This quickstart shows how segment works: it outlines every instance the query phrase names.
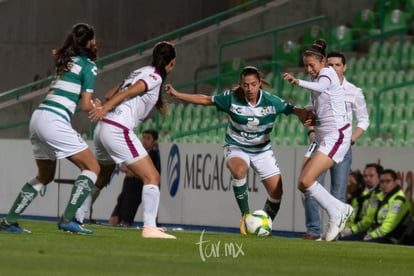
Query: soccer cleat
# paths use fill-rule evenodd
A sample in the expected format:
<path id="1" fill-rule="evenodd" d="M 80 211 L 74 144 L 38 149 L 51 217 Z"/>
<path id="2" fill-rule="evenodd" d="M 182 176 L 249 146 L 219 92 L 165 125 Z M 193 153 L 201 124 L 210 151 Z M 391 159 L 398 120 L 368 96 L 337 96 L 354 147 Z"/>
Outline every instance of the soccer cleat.
<path id="1" fill-rule="evenodd" d="M 172 235 L 165 233 L 164 234 L 164 229 L 156 227 L 146 226 L 143 227 L 142 236 L 144 238 L 153 238 L 172 239 L 176 239 L 176 237 Z"/>
<path id="2" fill-rule="evenodd" d="M 327 231 L 325 235 L 325 240 L 328 241 L 332 241 L 336 239 L 339 234 L 345 227 L 346 222 L 353 212 L 353 209 L 351 205 L 345 204 L 345 209 L 341 211 L 340 217 L 334 220 L 329 221 L 328 227 Z"/>
<path id="3" fill-rule="evenodd" d="M 93 234 L 93 231 L 82 227 L 80 224 L 73 220 L 68 222 L 61 220 L 62 221 L 58 222 L 58 229 L 68 232 L 80 234 L 84 234 L 88 235 Z"/>
<path id="4" fill-rule="evenodd" d="M 28 230 L 20 227 L 17 222 L 15 223 L 10 224 L 8 223 L 3 219 L 0 224 L 0 232 L 16 233 L 29 234 L 32 232 Z"/>
<path id="5" fill-rule="evenodd" d="M 246 214 L 244 214 L 240 220 L 240 233 L 243 235 L 247 235 L 246 227 L 245 223 L 245 219 L 248 214 L 247 212 Z"/>

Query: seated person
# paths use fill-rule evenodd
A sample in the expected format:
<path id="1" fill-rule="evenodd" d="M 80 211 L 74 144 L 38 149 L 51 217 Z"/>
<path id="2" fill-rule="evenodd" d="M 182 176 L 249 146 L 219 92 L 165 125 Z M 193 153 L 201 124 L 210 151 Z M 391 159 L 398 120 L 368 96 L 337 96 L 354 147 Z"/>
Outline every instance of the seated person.
<path id="1" fill-rule="evenodd" d="M 381 165 L 374 163 L 370 163 L 365 166 L 363 175 L 366 186 L 366 190 L 364 192 L 366 195 L 361 205 L 362 207 L 352 217 L 347 223 L 345 229 L 341 233 L 341 237 L 349 236 L 354 233 L 364 232 L 368 230 L 373 223 L 378 205 L 379 201 L 382 200 L 383 194 L 380 188 L 380 175 L 384 169 Z"/>
<path id="2" fill-rule="evenodd" d="M 380 176 L 380 187 L 383 194 L 383 198 L 379 203 L 376 211 L 373 223 L 367 231 L 356 233 L 340 239 L 345 240 L 359 240 L 368 242 L 391 243 L 398 243 L 407 226 L 410 221 L 413 214 L 413 207 L 410 200 L 401 188 L 399 184 L 396 172 L 390 169 L 384 169 Z"/>
<path id="3" fill-rule="evenodd" d="M 361 220 L 362 216 L 363 203 L 369 196 L 369 189 L 366 189 L 366 185 L 362 174 L 359 170 L 355 170 L 350 172 L 348 179 L 346 195 L 346 202 L 354 208 L 354 212 L 347 222 L 347 226 L 355 224 Z"/>

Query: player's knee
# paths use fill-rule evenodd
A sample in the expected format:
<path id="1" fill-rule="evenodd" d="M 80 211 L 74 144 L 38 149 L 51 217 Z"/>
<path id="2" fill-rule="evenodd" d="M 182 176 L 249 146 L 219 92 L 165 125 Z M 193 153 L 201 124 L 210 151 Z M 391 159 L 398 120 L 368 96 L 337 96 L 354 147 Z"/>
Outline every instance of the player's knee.
<path id="1" fill-rule="evenodd" d="M 142 177 L 141 177 L 145 185 L 146 184 L 152 184 L 159 185 L 160 181 L 160 176 L 158 172 L 157 173 L 149 174 Z"/>
<path id="2" fill-rule="evenodd" d="M 314 182 L 314 180 L 309 179 L 305 178 L 301 178 L 299 181 L 298 185 L 298 189 L 302 192 L 306 192 L 307 188 L 311 186 Z"/>
<path id="3" fill-rule="evenodd" d="M 246 178 L 247 174 L 247 171 L 242 168 L 234 168 L 230 170 L 232 177 L 236 179 L 241 179 Z"/>

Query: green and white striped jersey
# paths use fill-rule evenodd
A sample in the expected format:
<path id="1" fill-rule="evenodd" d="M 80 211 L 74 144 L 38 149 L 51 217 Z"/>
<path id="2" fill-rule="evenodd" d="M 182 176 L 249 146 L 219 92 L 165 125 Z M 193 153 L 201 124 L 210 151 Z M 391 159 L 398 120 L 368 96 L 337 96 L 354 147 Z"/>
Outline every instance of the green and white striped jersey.
<path id="1" fill-rule="evenodd" d="M 38 109 L 45 109 L 55 113 L 63 117 L 68 121 L 70 121 L 71 117 L 75 111 L 82 92 L 88 92 L 93 93 L 95 80 L 97 73 L 97 67 L 95 63 L 85 56 L 72 56 L 72 62 L 69 71 L 63 73 L 60 77 L 56 77 L 52 82 L 49 93 L 43 102 L 39 105 Z"/>
<path id="2" fill-rule="evenodd" d="M 241 101 L 236 99 L 232 90 L 226 90 L 223 94 L 219 95 L 213 96 L 213 102 L 218 111 L 227 112 L 229 116 L 225 143 L 238 146 L 247 152 L 254 153 L 259 153 L 271 149 L 270 138 L 270 134 L 273 128 L 276 116 L 282 113 L 288 115 L 293 113 L 293 106 L 287 103 L 282 99 L 261 89 L 259 99 L 255 106 L 250 105 L 244 97 Z"/>

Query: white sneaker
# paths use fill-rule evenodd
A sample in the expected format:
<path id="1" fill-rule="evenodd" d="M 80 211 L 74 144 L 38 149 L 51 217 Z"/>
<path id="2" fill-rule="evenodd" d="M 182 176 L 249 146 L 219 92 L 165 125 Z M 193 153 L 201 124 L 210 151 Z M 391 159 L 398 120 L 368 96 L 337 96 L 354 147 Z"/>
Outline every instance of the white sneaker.
<path id="1" fill-rule="evenodd" d="M 344 204 L 346 205 L 344 209 L 344 210 L 341 211 L 340 217 L 334 220 L 330 220 L 328 226 L 328 228 L 325 235 L 325 240 L 328 241 L 332 241 L 336 239 L 339 234 L 345 227 L 346 222 L 353 212 L 353 207 L 348 204 Z"/>
<path id="2" fill-rule="evenodd" d="M 161 228 L 148 226 L 144 226 L 143 228 L 142 235 L 143 238 L 155 238 L 172 239 L 176 239 L 176 237 L 172 235 L 163 232 L 165 231 L 165 230 Z"/>

